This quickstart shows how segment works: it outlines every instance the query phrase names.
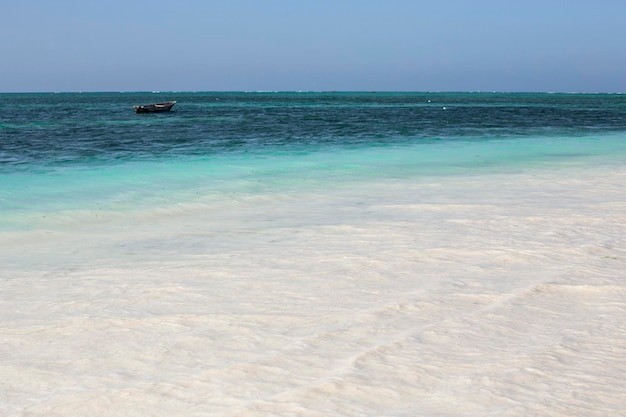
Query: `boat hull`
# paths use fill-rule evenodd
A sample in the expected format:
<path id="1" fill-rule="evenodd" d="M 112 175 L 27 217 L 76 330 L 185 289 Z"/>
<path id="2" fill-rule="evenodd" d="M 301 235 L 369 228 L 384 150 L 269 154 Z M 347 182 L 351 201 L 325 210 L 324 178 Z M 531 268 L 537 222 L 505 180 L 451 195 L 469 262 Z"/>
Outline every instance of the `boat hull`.
<path id="1" fill-rule="evenodd" d="M 166 112 L 170 111 L 172 107 L 176 104 L 176 101 L 159 103 L 143 105 L 133 106 L 136 113 L 147 113 Z"/>

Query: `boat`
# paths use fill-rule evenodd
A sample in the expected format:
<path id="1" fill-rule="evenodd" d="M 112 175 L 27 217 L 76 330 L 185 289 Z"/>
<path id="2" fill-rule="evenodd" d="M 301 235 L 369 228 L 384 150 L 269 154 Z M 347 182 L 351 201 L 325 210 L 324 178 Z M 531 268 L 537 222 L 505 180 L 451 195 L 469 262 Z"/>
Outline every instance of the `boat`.
<path id="1" fill-rule="evenodd" d="M 172 107 L 176 104 L 176 101 L 170 101 L 168 102 L 156 103 L 152 104 L 142 105 L 133 106 L 136 113 L 144 113 L 161 112 L 165 112 L 170 111 Z"/>

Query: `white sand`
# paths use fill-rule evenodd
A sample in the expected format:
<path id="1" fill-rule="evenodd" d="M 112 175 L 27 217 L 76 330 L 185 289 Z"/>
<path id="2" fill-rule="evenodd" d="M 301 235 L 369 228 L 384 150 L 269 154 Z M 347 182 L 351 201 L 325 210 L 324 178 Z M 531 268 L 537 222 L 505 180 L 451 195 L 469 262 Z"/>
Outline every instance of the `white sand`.
<path id="1" fill-rule="evenodd" d="M 619 416 L 626 410 L 626 169 L 585 168 L 551 173 L 538 171 L 461 179 L 449 177 L 415 182 L 401 181 L 317 193 L 252 196 L 159 209 L 125 218 L 101 213 L 66 213 L 39 219 L 40 231 L 0 234 L 2 296 L 0 300 L 0 416 Z"/>

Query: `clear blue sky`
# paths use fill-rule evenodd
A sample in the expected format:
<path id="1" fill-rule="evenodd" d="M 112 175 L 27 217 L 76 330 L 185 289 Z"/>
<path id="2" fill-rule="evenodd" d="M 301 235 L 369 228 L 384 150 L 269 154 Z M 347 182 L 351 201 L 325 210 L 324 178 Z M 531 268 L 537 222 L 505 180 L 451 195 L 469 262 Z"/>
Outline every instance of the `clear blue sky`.
<path id="1" fill-rule="evenodd" d="M 57 91 L 144 91 L 295 90 L 510 91 L 626 92 L 626 0 L 177 0 L 0 0 L 0 92 Z"/>

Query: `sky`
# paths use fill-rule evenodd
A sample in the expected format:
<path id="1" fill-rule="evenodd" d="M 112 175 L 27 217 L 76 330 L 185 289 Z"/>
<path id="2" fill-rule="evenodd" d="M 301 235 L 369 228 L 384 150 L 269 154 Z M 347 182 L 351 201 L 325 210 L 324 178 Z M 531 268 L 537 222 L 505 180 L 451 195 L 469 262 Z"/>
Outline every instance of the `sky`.
<path id="1" fill-rule="evenodd" d="M 0 0 L 0 92 L 149 91 L 471 91 L 626 92 L 626 0 L 235 0 L 104 0 Z"/>

